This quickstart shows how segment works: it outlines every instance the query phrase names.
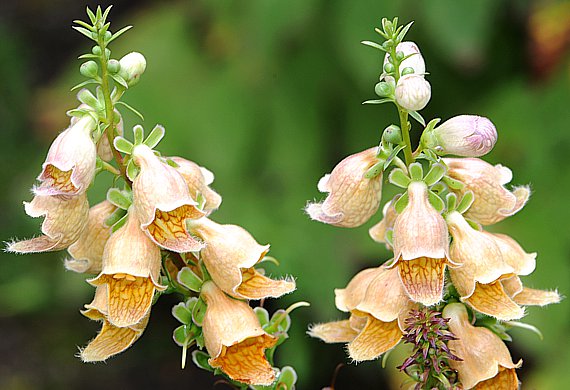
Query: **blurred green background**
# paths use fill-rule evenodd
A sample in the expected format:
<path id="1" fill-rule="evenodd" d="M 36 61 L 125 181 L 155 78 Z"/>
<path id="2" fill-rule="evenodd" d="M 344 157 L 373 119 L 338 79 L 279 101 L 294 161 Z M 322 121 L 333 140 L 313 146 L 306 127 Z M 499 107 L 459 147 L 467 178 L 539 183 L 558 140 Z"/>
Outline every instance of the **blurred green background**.
<path id="1" fill-rule="evenodd" d="M 124 100 L 144 113 L 147 130 L 159 122 L 167 128 L 167 136 L 159 147 L 164 154 L 185 156 L 215 172 L 214 188 L 225 197 L 220 210 L 212 216 L 217 222 L 242 224 L 262 243 L 270 242 L 281 267 L 268 269 L 273 275 L 295 274 L 298 291 L 268 305 L 275 309 L 303 299 L 313 305 L 293 313 L 292 338 L 278 350 L 278 364 L 295 366 L 300 376 L 298 389 L 317 389 L 329 385 L 337 363 L 349 363 L 341 345 L 326 345 L 305 335 L 308 324 L 344 318 L 334 307 L 334 288 L 343 287 L 356 272 L 388 259 L 388 251 L 368 238 L 367 229 L 380 219 L 380 213 L 360 229 L 341 229 L 310 221 L 302 210 L 308 200 L 322 198 L 315 187 L 319 178 L 345 156 L 377 144 L 381 129 L 398 119 L 392 106 L 364 106 L 359 103 L 375 96 L 372 90 L 380 72 L 381 53 L 358 42 L 378 39 L 373 30 L 383 17 L 399 16 L 402 22 L 416 20 L 408 38 L 418 43 L 425 58 L 433 97 L 423 114 L 428 119 L 469 113 L 487 116 L 496 124 L 500 140 L 487 160 L 513 168 L 515 184 L 530 183 L 535 193 L 526 208 L 491 229 L 512 235 L 526 250 L 539 252 L 537 270 L 522 280 L 530 287 L 559 290 L 564 296 L 570 289 L 569 195 L 570 3 L 557 1 L 440 0 L 422 1 L 258 0 L 137 1 L 117 0 L 110 17 L 113 32 L 130 23 L 136 27 L 112 45 L 114 59 L 136 49 L 146 56 L 148 65 L 140 83 L 125 95 Z M 0 262 L 0 389 L 67 389 L 228 388 L 192 365 L 180 370 L 180 349 L 171 341 L 171 331 L 178 325 L 169 313 L 177 298 L 164 296 L 155 306 L 145 334 L 131 349 L 104 364 L 84 365 L 72 355 L 98 332 L 99 326 L 78 314 L 84 303 L 90 302 L 94 289 L 84 282 L 85 277 L 63 270 L 64 253 L 15 256 L 3 253 Z M 17 1 L 4 0 L 0 5 L 0 121 L 1 239 L 37 235 L 41 221 L 26 217 L 20 202 L 31 199 L 30 190 L 51 141 L 68 123 L 64 112 L 77 104 L 69 88 L 80 80 L 78 55 L 90 50 L 90 43 L 70 28 L 73 19 L 86 19 L 83 3 L 71 0 Z M 525 389 L 566 389 L 570 357 L 570 311 L 566 302 L 546 308 L 529 308 L 525 321 L 540 328 L 545 336 L 542 342 L 533 334 L 515 329 L 509 346 L 515 359 L 525 359 L 519 374 Z M 336 390 L 385 388 L 399 360 L 393 356 L 384 370 L 378 361 L 342 367 L 336 381 Z M 95 186 L 90 197 L 93 204 L 102 199 L 102 184 Z M 125 112 L 127 135 L 138 118 Z"/>

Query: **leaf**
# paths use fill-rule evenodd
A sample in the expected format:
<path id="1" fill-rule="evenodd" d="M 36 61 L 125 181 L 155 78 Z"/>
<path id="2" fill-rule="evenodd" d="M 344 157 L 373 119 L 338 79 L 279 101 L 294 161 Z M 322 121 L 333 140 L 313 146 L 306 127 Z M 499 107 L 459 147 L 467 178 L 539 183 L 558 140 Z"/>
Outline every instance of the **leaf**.
<path id="1" fill-rule="evenodd" d="M 120 229 L 126 222 L 127 220 L 128 215 L 126 212 L 125 215 L 115 223 L 112 227 L 112 231 L 113 233 Z"/>
<path id="2" fill-rule="evenodd" d="M 109 13 L 111 10 L 113 6 L 114 5 L 109 5 L 105 10 L 102 16 L 102 22 L 105 23 Z"/>
<path id="3" fill-rule="evenodd" d="M 94 36 L 93 38 L 93 33 L 89 30 L 85 28 L 77 26 L 72 26 L 72 28 L 79 32 L 88 38 L 96 42 L 97 42 L 97 40 Z"/>
<path id="4" fill-rule="evenodd" d="M 160 125 L 156 125 L 146 139 L 145 138 L 144 144 L 148 146 L 149 148 L 154 149 L 162 139 L 165 135 L 165 131 L 164 127 Z"/>
<path id="5" fill-rule="evenodd" d="M 384 169 L 386 169 L 392 162 L 399 153 L 406 148 L 406 145 L 404 144 L 402 145 L 400 145 L 394 149 L 392 151 L 386 160 L 384 164 Z"/>
<path id="6" fill-rule="evenodd" d="M 86 7 L 86 12 L 89 18 L 93 25 L 94 23 L 95 25 L 97 18 L 96 20 L 96 15 L 91 11 L 89 7 Z"/>
<path id="7" fill-rule="evenodd" d="M 262 327 L 266 326 L 269 322 L 269 314 L 267 310 L 265 308 L 258 306 L 253 309 Z"/>
<path id="8" fill-rule="evenodd" d="M 364 104 L 381 104 L 389 102 L 393 102 L 393 99 L 391 98 L 382 98 L 384 99 L 371 100 L 367 100 L 361 103 Z"/>
<path id="9" fill-rule="evenodd" d="M 110 74 L 111 78 L 116 82 L 125 88 L 128 89 L 128 85 L 126 81 L 122 77 L 117 74 Z"/>
<path id="10" fill-rule="evenodd" d="M 414 21 L 412 21 L 405 26 L 404 26 L 398 34 L 396 38 L 396 42 L 398 43 L 402 42 L 405 36 L 408 32 L 412 25 L 413 25 Z"/>
<path id="11" fill-rule="evenodd" d="M 73 23 L 75 23 L 93 32 L 95 32 L 96 31 L 94 27 L 85 22 L 81 20 L 74 20 Z"/>
<path id="12" fill-rule="evenodd" d="M 423 117 L 416 111 L 411 111 L 410 110 L 409 115 L 423 126 L 425 127 L 426 125 L 426 123 Z"/>
<path id="13" fill-rule="evenodd" d="M 126 215 L 126 211 L 120 208 L 117 208 L 110 216 L 105 219 L 105 224 L 109 227 L 113 226 L 116 223 L 122 218 Z"/>
<path id="14" fill-rule="evenodd" d="M 143 121 L 144 121 L 144 118 L 142 114 L 134 108 L 128 104 L 122 101 L 120 101 L 115 104 L 121 105 L 128 109 L 136 115 Z"/>
<path id="15" fill-rule="evenodd" d="M 369 46 L 378 49 L 382 51 L 386 52 L 388 51 L 379 44 L 374 42 L 368 41 L 361 41 L 361 43 L 367 46 Z"/>
<path id="16" fill-rule="evenodd" d="M 107 43 L 109 44 L 110 43 L 132 28 L 134 26 L 129 25 L 121 29 L 114 34 L 112 36 L 108 41 Z"/>
<path id="17" fill-rule="evenodd" d="M 383 173 L 385 162 L 386 161 L 380 160 L 370 168 L 368 169 L 364 175 L 364 178 L 368 179 L 372 179 L 378 176 Z"/>
<path id="18" fill-rule="evenodd" d="M 292 390 L 297 381 L 298 377 L 297 373 L 296 372 L 293 367 L 289 366 L 284 366 L 281 370 L 280 374 L 279 375 L 278 382 L 279 384 L 283 384 L 285 385 L 284 389 L 288 390 Z"/>
<path id="19" fill-rule="evenodd" d="M 204 352 L 199 350 L 196 350 L 192 352 L 192 360 L 196 366 L 205 370 L 210 371 L 214 371 L 212 367 L 209 365 L 208 361 L 210 357 L 207 353 Z"/>
<path id="20" fill-rule="evenodd" d="M 122 136 L 118 136 L 114 138 L 113 144 L 115 148 L 116 149 L 120 152 L 127 154 L 131 154 L 133 150 L 134 145 L 129 141 L 123 137 Z"/>
<path id="21" fill-rule="evenodd" d="M 109 202 L 115 206 L 124 210 L 128 210 L 132 203 L 128 196 L 126 196 L 124 192 L 116 188 L 110 188 L 107 192 L 106 198 Z"/>

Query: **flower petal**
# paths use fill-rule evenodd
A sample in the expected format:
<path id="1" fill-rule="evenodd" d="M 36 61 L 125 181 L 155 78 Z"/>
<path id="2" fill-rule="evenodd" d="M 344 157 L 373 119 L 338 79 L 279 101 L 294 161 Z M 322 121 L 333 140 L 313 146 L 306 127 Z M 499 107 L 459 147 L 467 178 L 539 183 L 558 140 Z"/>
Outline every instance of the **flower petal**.
<path id="1" fill-rule="evenodd" d="M 398 321 L 386 322 L 378 320 L 371 316 L 367 316 L 368 319 L 366 325 L 354 340 L 348 344 L 348 348 L 349 356 L 356 362 L 375 359 L 397 345 L 402 337 L 402 333 L 398 325 Z"/>
<path id="2" fill-rule="evenodd" d="M 318 338 L 327 343 L 347 343 L 353 341 L 359 332 L 352 327 L 350 320 L 343 320 L 341 321 L 331 322 L 319 324 L 313 324 L 307 333 L 312 337 Z"/>
<path id="3" fill-rule="evenodd" d="M 443 297 L 443 289 L 446 263 L 446 259 L 436 259 L 425 257 L 412 260 L 402 260 L 397 263 L 400 277 L 405 290 L 413 301 L 422 303 L 427 306 L 430 306 L 441 301 Z"/>
<path id="4" fill-rule="evenodd" d="M 235 290 L 237 294 L 244 298 L 255 300 L 270 297 L 276 298 L 295 290 L 295 282 L 292 280 L 274 280 L 263 275 L 253 268 L 250 268 L 242 272 L 243 278 L 242 282 Z"/>
<path id="5" fill-rule="evenodd" d="M 170 211 L 156 210 L 154 219 L 146 228 L 151 239 L 158 245 L 169 250 L 180 253 L 189 252 L 196 252 L 203 248 L 204 244 L 190 235 L 186 229 L 185 220 L 199 218 L 202 214 L 196 214 L 195 207 L 188 205 L 184 205 Z"/>
<path id="6" fill-rule="evenodd" d="M 500 366 L 500 371 L 496 376 L 492 378 L 479 383 L 474 387 L 474 390 L 519 390 L 519 382 L 514 368 L 506 369 Z"/>
<path id="7" fill-rule="evenodd" d="M 559 303 L 561 299 L 560 295 L 555 291 L 548 291 L 535 289 L 524 287 L 521 292 L 517 293 L 513 298 L 516 303 L 520 305 L 530 305 L 543 306 L 554 303 Z"/>
<path id="8" fill-rule="evenodd" d="M 518 305 L 506 294 L 500 281 L 496 281 L 489 284 L 483 284 L 477 283 L 474 293 L 470 297 L 461 300 L 467 303 L 479 312 L 495 317 L 500 320 L 507 321 L 523 318 L 525 310 Z"/>

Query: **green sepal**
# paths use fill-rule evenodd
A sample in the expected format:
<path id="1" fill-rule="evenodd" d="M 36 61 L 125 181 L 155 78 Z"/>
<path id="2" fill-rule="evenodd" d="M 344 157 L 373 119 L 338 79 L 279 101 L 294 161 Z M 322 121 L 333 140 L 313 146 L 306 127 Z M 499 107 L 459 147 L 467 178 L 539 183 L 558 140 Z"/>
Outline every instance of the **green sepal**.
<path id="1" fill-rule="evenodd" d="M 423 126 L 424 126 L 425 128 L 426 124 L 425 120 L 419 112 L 415 111 L 410 111 L 409 114 L 410 116 Z"/>
<path id="2" fill-rule="evenodd" d="M 189 310 L 184 302 L 181 302 L 176 305 L 172 307 L 172 313 L 173 317 L 183 324 L 188 325 L 192 323 L 192 312 Z"/>
<path id="3" fill-rule="evenodd" d="M 432 191 L 428 191 L 428 199 L 430 203 L 437 211 L 441 213 L 445 208 L 445 203 L 437 194 Z"/>
<path id="4" fill-rule="evenodd" d="M 134 145 L 129 141 L 123 137 L 122 136 L 118 136 L 114 138 L 113 144 L 116 150 L 123 153 L 131 155 L 133 150 Z"/>
<path id="5" fill-rule="evenodd" d="M 418 162 L 416 162 L 409 165 L 409 169 L 410 177 L 413 181 L 421 181 L 423 177 L 423 169 L 422 165 Z"/>
<path id="6" fill-rule="evenodd" d="M 71 109 L 66 112 L 66 115 L 80 118 L 91 113 L 88 111 L 84 109 Z"/>
<path id="7" fill-rule="evenodd" d="M 395 209 L 398 214 L 402 213 L 407 205 L 409 200 L 409 196 L 407 192 L 405 192 L 394 204 Z"/>
<path id="8" fill-rule="evenodd" d="M 457 204 L 457 195 L 454 193 L 448 193 L 446 197 L 447 208 L 448 212 L 450 212 L 454 210 L 456 210 Z"/>
<path id="9" fill-rule="evenodd" d="M 378 176 L 383 173 L 385 162 L 384 160 L 380 160 L 370 168 L 368 169 L 364 175 L 364 178 L 368 179 L 372 179 Z"/>
<path id="10" fill-rule="evenodd" d="M 298 378 L 297 374 L 293 367 L 289 366 L 284 366 L 281 370 L 278 377 L 276 389 L 290 390 L 294 389 L 296 383 Z M 285 387 L 279 387 L 282 383 Z"/>
<path id="11" fill-rule="evenodd" d="M 107 192 L 106 197 L 107 201 L 108 201 L 115 206 L 121 209 L 126 210 L 130 207 L 132 203 L 132 199 L 126 191 L 122 191 L 116 188 L 110 188 Z"/>
<path id="12" fill-rule="evenodd" d="M 165 131 L 164 127 L 160 125 L 156 125 L 147 137 L 143 143 L 149 147 L 149 148 L 154 149 L 162 139 L 165 135 Z"/>
<path id="13" fill-rule="evenodd" d="M 200 292 L 203 282 L 201 278 L 197 275 L 188 267 L 184 267 L 179 271 L 177 275 L 177 279 L 178 283 L 190 290 L 196 292 Z"/>
<path id="14" fill-rule="evenodd" d="M 457 211 L 462 214 L 466 212 L 471 206 L 473 203 L 475 199 L 474 193 L 473 192 L 469 190 L 464 193 L 461 200 L 457 206 Z"/>
<path id="15" fill-rule="evenodd" d="M 387 229 L 385 233 L 385 237 L 384 238 L 387 244 L 393 247 L 393 229 Z"/>
<path id="16" fill-rule="evenodd" d="M 507 328 L 505 325 L 494 318 L 477 314 L 476 317 L 477 317 L 476 326 L 482 326 L 490 330 L 498 336 L 505 341 L 512 341 L 511 336 L 507 332 Z"/>
<path id="17" fill-rule="evenodd" d="M 141 145 L 144 139 L 144 130 L 142 126 L 141 125 L 137 125 L 133 127 L 134 143 L 134 145 Z"/>
<path id="18" fill-rule="evenodd" d="M 440 181 L 445 174 L 446 173 L 446 169 L 444 165 L 439 163 L 436 163 L 431 165 L 430 169 L 424 178 L 424 181 L 428 187 L 430 187 Z"/>
<path id="19" fill-rule="evenodd" d="M 367 100 L 361 103 L 364 104 L 381 104 L 389 102 L 393 102 L 393 99 L 391 98 L 382 98 L 384 99 L 379 99 Z"/>
<path id="20" fill-rule="evenodd" d="M 196 327 L 193 325 L 179 325 L 173 332 L 172 336 L 174 341 L 177 345 L 181 347 L 185 347 L 189 346 L 192 342 L 196 335 Z"/>
<path id="21" fill-rule="evenodd" d="M 431 186 L 430 190 L 437 194 L 441 194 L 447 191 L 448 189 L 447 185 L 441 181 Z"/>
<path id="22" fill-rule="evenodd" d="M 113 225 L 111 231 L 112 229 L 112 233 L 116 232 L 118 230 L 126 223 L 128 216 L 128 215 L 126 212 L 125 215 L 121 218 L 114 224 Z"/>
<path id="23" fill-rule="evenodd" d="M 478 231 L 481 231 L 482 229 L 481 225 L 478 223 L 468 218 L 465 218 L 466 222 L 474 229 Z"/>
<path id="24" fill-rule="evenodd" d="M 143 121 L 144 121 L 144 116 L 137 110 L 128 104 L 122 101 L 119 101 L 115 104 L 120 105 L 122 105 L 123 106 L 132 112 L 137 116 Z"/>
<path id="25" fill-rule="evenodd" d="M 198 334 L 197 334 L 195 338 L 196 344 L 200 349 L 204 348 L 205 344 L 203 333 L 199 327 L 200 330 Z"/>
<path id="26" fill-rule="evenodd" d="M 192 311 L 192 318 L 194 323 L 199 326 L 203 326 L 203 322 L 205 315 L 207 307 L 207 306 L 203 299 L 200 297 L 196 303 Z"/>
<path id="27" fill-rule="evenodd" d="M 124 78 L 117 74 L 110 74 L 110 77 L 116 82 L 126 89 L 128 89 L 128 85 Z"/>
<path id="28" fill-rule="evenodd" d="M 126 215 L 126 211 L 120 208 L 117 208 L 114 212 L 109 215 L 105 220 L 105 225 L 109 227 L 111 227 L 114 225 Z"/>
<path id="29" fill-rule="evenodd" d="M 407 188 L 411 181 L 409 177 L 405 174 L 403 170 L 399 168 L 394 168 L 390 173 L 388 177 L 389 182 L 394 185 L 403 188 Z"/>
<path id="30" fill-rule="evenodd" d="M 289 315 L 285 310 L 281 309 L 275 312 L 272 316 L 267 327 L 275 329 L 277 330 L 271 334 L 278 332 L 287 333 L 291 325 L 291 319 Z"/>
<path id="31" fill-rule="evenodd" d="M 133 159 L 129 159 L 126 169 L 126 173 L 129 180 L 134 181 L 137 176 L 139 172 L 139 169 L 134 162 Z"/>
<path id="32" fill-rule="evenodd" d="M 102 109 L 102 106 L 99 100 L 87 89 L 83 89 L 78 92 L 77 97 L 79 101 L 93 108 L 98 110 Z"/>
<path id="33" fill-rule="evenodd" d="M 442 179 L 445 184 L 447 184 L 449 188 L 456 190 L 460 190 L 464 188 L 465 186 L 463 183 L 448 176 L 444 176 Z"/>
<path id="34" fill-rule="evenodd" d="M 542 332 L 536 327 L 532 325 L 523 322 L 517 321 L 508 321 L 504 323 L 504 324 L 510 327 L 515 327 L 520 328 L 531 331 L 537 335 L 541 341 L 544 339 Z"/>
<path id="35" fill-rule="evenodd" d="M 387 156 L 386 160 L 384 164 L 384 170 L 388 168 L 388 166 L 392 163 L 399 153 L 401 151 L 404 149 L 405 149 L 406 145 L 404 144 L 405 145 L 400 145 L 394 149 L 392 151 L 388 157 Z"/>
<path id="36" fill-rule="evenodd" d="M 196 366 L 202 369 L 213 372 L 215 370 L 209 365 L 208 361 L 210 357 L 207 353 L 204 352 L 199 350 L 196 350 L 192 352 L 192 360 Z"/>
<path id="37" fill-rule="evenodd" d="M 267 310 L 265 308 L 258 306 L 253 309 L 253 310 L 257 317 L 259 321 L 262 328 L 269 324 L 269 314 Z"/>

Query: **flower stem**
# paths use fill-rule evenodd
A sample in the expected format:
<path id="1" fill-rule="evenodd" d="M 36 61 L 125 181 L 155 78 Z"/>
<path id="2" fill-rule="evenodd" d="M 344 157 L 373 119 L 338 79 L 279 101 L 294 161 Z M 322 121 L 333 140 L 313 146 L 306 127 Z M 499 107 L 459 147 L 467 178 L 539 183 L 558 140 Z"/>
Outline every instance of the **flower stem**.
<path id="1" fill-rule="evenodd" d="M 409 131 L 408 112 L 402 108 L 398 107 L 401 131 L 402 131 L 402 137 L 405 144 L 404 154 L 405 160 L 407 166 L 414 162 L 414 156 L 413 158 Z"/>

